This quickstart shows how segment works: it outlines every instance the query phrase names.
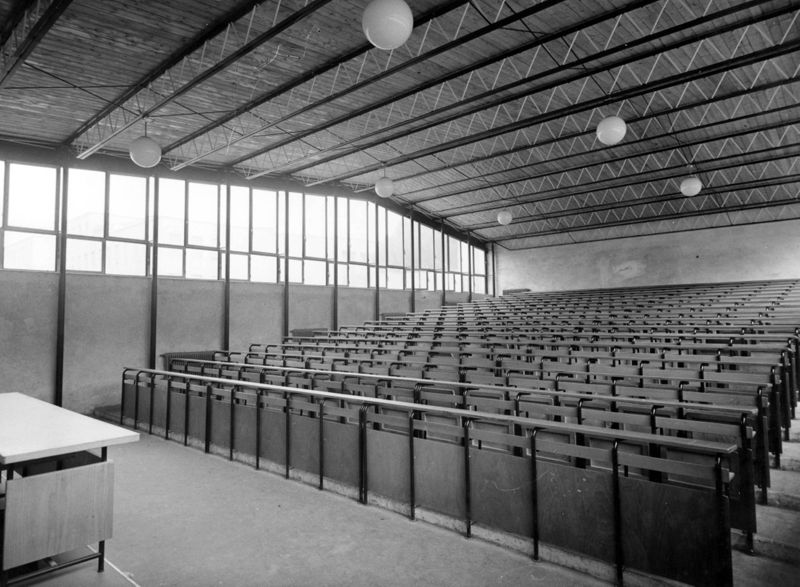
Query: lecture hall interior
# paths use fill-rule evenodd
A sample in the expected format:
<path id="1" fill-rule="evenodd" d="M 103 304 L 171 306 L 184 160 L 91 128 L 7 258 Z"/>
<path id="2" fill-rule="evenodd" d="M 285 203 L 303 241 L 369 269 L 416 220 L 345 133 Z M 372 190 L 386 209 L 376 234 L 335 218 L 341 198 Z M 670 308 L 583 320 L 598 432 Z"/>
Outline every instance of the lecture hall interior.
<path id="1" fill-rule="evenodd" d="M 800 179 L 800 0 L 0 0 L 0 586 L 433 586 L 616 585 L 771 586 L 800 584 Z"/>

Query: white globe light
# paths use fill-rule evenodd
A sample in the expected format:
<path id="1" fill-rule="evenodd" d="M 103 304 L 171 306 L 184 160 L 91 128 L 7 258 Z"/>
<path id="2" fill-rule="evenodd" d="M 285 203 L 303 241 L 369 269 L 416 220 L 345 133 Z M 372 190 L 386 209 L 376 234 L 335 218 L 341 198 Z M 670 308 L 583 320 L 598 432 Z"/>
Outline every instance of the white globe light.
<path id="1" fill-rule="evenodd" d="M 367 40 L 379 49 L 390 50 L 397 48 L 404 44 L 410 36 L 413 28 L 413 15 L 408 5 L 402 0 L 373 0 L 365 9 L 362 16 L 362 27 Z"/>
<path id="2" fill-rule="evenodd" d="M 602 143 L 606 145 L 614 145 L 618 143 L 624 138 L 627 129 L 625 121 L 619 117 L 615 116 L 611 116 L 601 120 L 596 129 L 597 138 Z"/>
<path id="3" fill-rule="evenodd" d="M 680 189 L 681 193 L 685 196 L 690 197 L 697 195 L 702 189 L 703 185 L 700 179 L 694 176 L 683 179 L 680 185 Z"/>
<path id="4" fill-rule="evenodd" d="M 503 210 L 498 213 L 497 218 L 498 223 L 504 226 L 510 224 L 513 219 L 512 215 L 508 210 Z"/>
<path id="5" fill-rule="evenodd" d="M 392 179 L 385 177 L 381 177 L 375 184 L 375 191 L 378 196 L 382 198 L 387 198 L 391 196 L 394 192 L 394 183 Z"/>
<path id="6" fill-rule="evenodd" d="M 161 147 L 152 139 L 146 136 L 142 136 L 131 142 L 129 149 L 130 157 L 139 167 L 149 168 L 153 167 L 159 163 L 161 159 Z"/>

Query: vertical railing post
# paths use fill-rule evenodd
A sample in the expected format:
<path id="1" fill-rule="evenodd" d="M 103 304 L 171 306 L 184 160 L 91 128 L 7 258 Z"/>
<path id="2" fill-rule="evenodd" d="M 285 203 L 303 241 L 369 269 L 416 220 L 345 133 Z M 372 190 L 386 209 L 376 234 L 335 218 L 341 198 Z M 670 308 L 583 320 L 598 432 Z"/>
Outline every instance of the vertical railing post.
<path id="1" fill-rule="evenodd" d="M 729 498 L 727 494 L 726 485 L 723 479 L 722 466 L 722 456 L 717 454 L 715 462 L 715 489 L 718 511 L 718 522 L 719 526 L 718 531 L 719 541 L 718 545 L 719 551 L 718 559 L 724 565 L 720 570 L 721 576 L 717 577 L 717 584 L 727 587 L 733 585 L 733 575 L 730 542 Z"/>
<path id="2" fill-rule="evenodd" d="M 261 439 L 261 389 L 256 389 L 255 406 L 255 468 L 257 471 L 260 467 Z M 260 382 L 263 383 L 263 372 L 260 377 Z"/>
<path id="3" fill-rule="evenodd" d="M 532 528 L 533 550 L 533 560 L 539 560 L 539 527 L 538 504 L 538 480 L 536 436 L 537 438 L 538 428 L 533 428 L 531 432 L 530 442 L 531 458 L 531 482 Z"/>
<path id="4" fill-rule="evenodd" d="M 617 584 L 623 586 L 624 566 L 624 556 L 622 526 L 621 497 L 619 474 L 619 460 L 618 455 L 619 445 L 619 441 L 615 439 L 613 443 L 611 452 L 612 462 L 612 486 L 614 533 L 615 559 L 616 575 Z"/>
<path id="5" fill-rule="evenodd" d="M 205 390 L 206 397 L 205 408 L 205 420 L 204 443 L 204 451 L 209 454 L 210 450 L 212 421 L 212 385 L 207 383 Z"/>
<path id="6" fill-rule="evenodd" d="M 368 497 L 367 458 L 367 405 L 362 405 L 359 410 L 359 501 L 363 504 L 367 504 Z"/>
<path id="7" fill-rule="evenodd" d="M 325 398 L 321 398 L 319 401 L 319 426 L 318 433 L 319 437 L 318 441 L 319 459 L 319 488 L 321 491 L 324 487 L 324 474 L 325 470 L 324 463 L 324 414 Z"/>
<path id="8" fill-rule="evenodd" d="M 464 462 L 465 494 L 465 521 L 466 537 L 472 537 L 472 507 L 470 459 L 470 446 L 471 442 L 470 435 L 470 430 L 471 418 L 464 418 L 463 426 L 464 442 Z"/>
<path id="9" fill-rule="evenodd" d="M 415 449 L 414 445 L 415 427 L 415 410 L 410 410 L 408 418 L 409 456 L 409 485 L 410 519 L 415 521 L 416 484 L 415 479 Z"/>
<path id="10" fill-rule="evenodd" d="M 167 441 L 169 438 L 169 433 L 171 417 L 172 376 L 166 378 L 165 418 L 165 422 L 164 427 L 165 428 L 164 437 Z"/>
<path id="11" fill-rule="evenodd" d="M 289 392 L 284 392 L 285 406 L 285 478 L 288 479 L 290 475 L 291 437 L 291 396 Z"/>

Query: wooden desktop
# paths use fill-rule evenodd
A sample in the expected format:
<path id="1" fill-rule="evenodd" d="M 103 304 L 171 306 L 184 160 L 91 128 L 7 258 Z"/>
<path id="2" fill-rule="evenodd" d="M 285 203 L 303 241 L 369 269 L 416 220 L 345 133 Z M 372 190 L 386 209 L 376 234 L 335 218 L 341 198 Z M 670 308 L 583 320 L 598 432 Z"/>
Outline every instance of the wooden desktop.
<path id="1" fill-rule="evenodd" d="M 0 502 L 0 518 L 2 547 L 0 551 L 0 587 L 90 560 L 98 559 L 98 572 L 103 570 L 105 540 L 112 535 L 114 464 L 107 460 L 107 446 L 139 440 L 138 433 L 96 420 L 19 393 L 0 393 L 0 472 L 6 471 L 5 497 Z M 99 552 L 74 559 L 21 576 L 9 577 L 11 569 L 76 549 L 97 542 Z M 100 456 L 85 452 L 100 449 Z"/>

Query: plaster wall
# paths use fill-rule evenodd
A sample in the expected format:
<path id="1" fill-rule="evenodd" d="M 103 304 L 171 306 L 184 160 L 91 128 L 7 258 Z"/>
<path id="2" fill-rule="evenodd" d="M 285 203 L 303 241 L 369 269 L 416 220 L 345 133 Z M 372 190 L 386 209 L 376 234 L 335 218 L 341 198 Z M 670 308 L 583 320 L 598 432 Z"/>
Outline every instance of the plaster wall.
<path id="1" fill-rule="evenodd" d="M 415 308 L 416 312 L 421 312 L 425 310 L 439 308 L 442 304 L 442 295 L 440 291 L 429 291 L 425 290 L 421 291 L 418 290 L 415 295 Z"/>
<path id="2" fill-rule="evenodd" d="M 339 287 L 338 314 L 338 324 L 341 326 L 362 324 L 368 320 L 373 320 L 375 317 L 375 289 L 344 287 Z"/>
<path id="3" fill-rule="evenodd" d="M 283 285 L 242 282 L 231 282 L 230 319 L 230 350 L 247 350 L 251 343 L 279 343 L 282 337 L 283 293 Z M 222 306 L 217 311 L 222 314 Z"/>
<path id="4" fill-rule="evenodd" d="M 158 282 L 158 327 L 156 347 L 156 358 L 158 368 L 162 365 L 160 355 L 166 352 L 222 349 L 223 332 L 224 283 L 220 281 L 208 281 L 160 278 Z"/>
<path id="5" fill-rule="evenodd" d="M 800 220 L 721 228 L 516 251 L 512 251 L 497 247 L 498 294 L 506 289 L 529 288 L 533 291 L 544 291 L 661 285 L 800 278 Z"/>
<path id="6" fill-rule="evenodd" d="M 94 406 L 117 404 L 120 398 L 120 380 L 123 367 L 147 366 L 149 338 L 150 279 L 142 277 L 126 277 L 102 275 L 68 274 L 66 284 L 63 406 L 82 413 L 90 412 Z"/>
<path id="7" fill-rule="evenodd" d="M 289 329 L 312 328 L 331 328 L 333 324 L 333 287 L 290 284 L 289 297 Z"/>
<path id="8" fill-rule="evenodd" d="M 0 392 L 21 392 L 52 403 L 55 397 L 55 363 L 58 286 L 58 274 L 47 273 L 0 270 L 0 380 L 2 384 Z"/>
<path id="9" fill-rule="evenodd" d="M 411 292 L 402 290 L 393 290 L 383 289 L 379 291 L 380 313 L 406 313 L 410 312 L 411 306 Z"/>

